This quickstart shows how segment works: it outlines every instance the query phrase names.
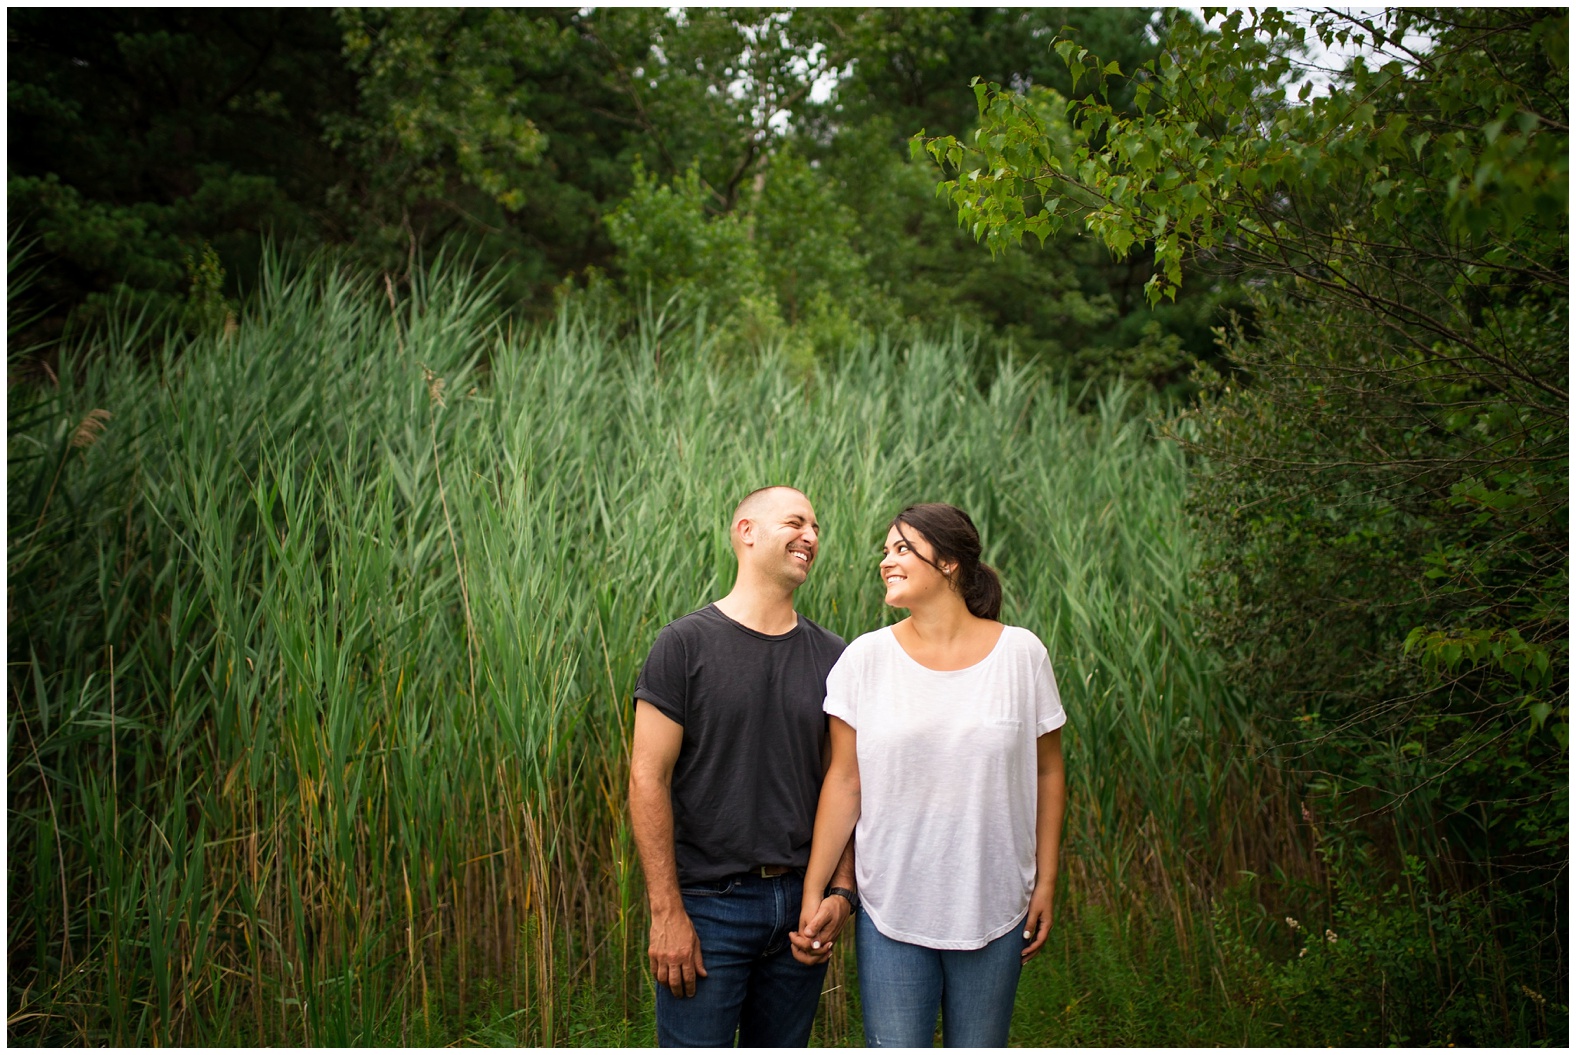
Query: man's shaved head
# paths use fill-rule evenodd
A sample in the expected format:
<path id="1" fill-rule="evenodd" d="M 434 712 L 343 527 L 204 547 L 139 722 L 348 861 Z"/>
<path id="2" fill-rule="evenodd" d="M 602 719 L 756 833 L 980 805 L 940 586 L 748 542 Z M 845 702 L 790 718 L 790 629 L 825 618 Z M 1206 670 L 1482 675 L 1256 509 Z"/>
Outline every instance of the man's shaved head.
<path id="1" fill-rule="evenodd" d="M 752 519 L 761 515 L 761 511 L 769 507 L 771 500 L 775 497 L 777 492 L 787 492 L 805 497 L 801 491 L 786 485 L 769 485 L 750 492 L 737 505 L 730 520 L 730 526 L 737 523 L 741 518 Z"/>

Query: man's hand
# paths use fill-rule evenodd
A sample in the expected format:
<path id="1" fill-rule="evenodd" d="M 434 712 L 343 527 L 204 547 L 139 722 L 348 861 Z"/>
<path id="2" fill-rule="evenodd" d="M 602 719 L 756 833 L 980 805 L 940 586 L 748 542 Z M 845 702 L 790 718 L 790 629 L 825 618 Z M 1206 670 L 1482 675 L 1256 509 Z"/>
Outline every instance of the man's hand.
<path id="1" fill-rule="evenodd" d="M 800 962 L 812 966 L 826 962 L 833 950 L 835 942 L 852 911 L 847 899 L 837 895 L 821 898 L 806 894 L 802 907 L 799 929 L 790 934 L 790 943 L 793 955 Z"/>
<path id="2" fill-rule="evenodd" d="M 1040 951 L 1048 936 L 1052 921 L 1053 889 L 1047 885 L 1037 884 L 1032 894 L 1028 913 L 1023 934 L 1025 940 L 1031 942 L 1022 950 L 1021 963 L 1026 964 Z"/>
<path id="3" fill-rule="evenodd" d="M 681 910 L 653 915 L 648 953 L 652 970 L 657 983 L 668 987 L 675 997 L 687 998 L 695 995 L 697 978 L 706 976 L 699 942 L 692 923 L 686 913 Z"/>

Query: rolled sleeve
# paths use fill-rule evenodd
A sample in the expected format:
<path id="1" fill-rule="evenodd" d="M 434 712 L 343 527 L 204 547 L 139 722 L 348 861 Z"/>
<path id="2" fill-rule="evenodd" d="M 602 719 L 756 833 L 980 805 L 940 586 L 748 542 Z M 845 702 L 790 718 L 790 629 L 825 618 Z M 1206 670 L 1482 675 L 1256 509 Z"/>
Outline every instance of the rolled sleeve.
<path id="1" fill-rule="evenodd" d="M 1047 653 L 1042 652 L 1039 658 L 1035 678 L 1035 702 L 1036 736 L 1044 735 L 1061 727 L 1066 723 L 1066 715 L 1062 705 L 1053 669 Z"/>
<path id="2" fill-rule="evenodd" d="M 850 648 L 846 650 L 827 676 L 826 685 L 826 695 L 822 709 L 829 716 L 839 718 L 852 728 L 857 729 L 855 694 L 852 690 L 854 679 L 852 667 L 855 660 L 850 658 L 854 650 Z"/>
<path id="3" fill-rule="evenodd" d="M 670 626 L 663 629 L 658 635 L 637 680 L 633 696 L 635 701 L 644 700 L 656 707 L 663 714 L 681 726 L 685 724 L 688 698 L 687 658 L 683 640 Z"/>

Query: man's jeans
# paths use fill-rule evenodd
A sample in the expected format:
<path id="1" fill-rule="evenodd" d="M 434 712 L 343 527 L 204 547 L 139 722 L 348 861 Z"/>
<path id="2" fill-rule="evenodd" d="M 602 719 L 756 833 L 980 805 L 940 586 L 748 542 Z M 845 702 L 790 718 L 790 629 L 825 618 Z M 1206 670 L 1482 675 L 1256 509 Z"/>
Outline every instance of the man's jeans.
<path id="1" fill-rule="evenodd" d="M 732 1047 L 736 1028 L 740 1047 L 807 1047 L 826 970 L 825 964 L 811 967 L 794 960 L 787 935 L 797 928 L 802 896 L 802 877 L 791 871 L 779 877 L 746 876 L 682 888 L 684 906 L 698 934 L 706 976 L 697 979 L 695 997 L 675 997 L 665 985 L 656 985 L 657 1040 L 662 1047 Z"/>
<path id="2" fill-rule="evenodd" d="M 866 1044 L 871 1047 L 932 1047 L 938 1009 L 941 1013 L 944 1045 L 948 1047 L 1002 1047 L 1006 1045 L 1025 943 L 1022 923 L 979 950 L 937 950 L 896 940 L 880 933 L 862 908 L 856 922 L 857 967 Z"/>

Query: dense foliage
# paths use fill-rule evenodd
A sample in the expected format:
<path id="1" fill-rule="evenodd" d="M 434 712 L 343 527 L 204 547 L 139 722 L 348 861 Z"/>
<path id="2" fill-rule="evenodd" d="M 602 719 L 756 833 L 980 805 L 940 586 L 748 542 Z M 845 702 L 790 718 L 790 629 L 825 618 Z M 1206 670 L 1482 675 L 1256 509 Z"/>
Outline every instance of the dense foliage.
<path id="1" fill-rule="evenodd" d="M 1203 623 L 1256 705 L 1256 723 L 1298 771 L 1310 830 L 1342 833 L 1334 864 L 1352 876 L 1395 875 L 1412 857 L 1501 919 L 1500 938 L 1563 968 L 1568 827 L 1568 14 L 1562 10 L 1392 11 L 1372 18 L 1317 13 L 1304 25 L 1275 11 L 1216 15 L 1218 33 L 1178 21 L 1161 56 L 1135 69 L 1067 39 L 1055 46 L 1087 94 L 1070 102 L 1048 90 L 976 85 L 982 125 L 973 143 L 950 136 L 918 142 L 954 176 L 943 183 L 964 222 L 997 249 L 1053 232 L 1074 216 L 1118 253 L 1147 240 L 1157 246 L 1151 298 L 1175 296 L 1188 258 L 1254 277 L 1255 326 L 1225 334 L 1226 374 L 1205 369 L 1202 401 L 1170 422 L 1169 432 L 1212 467 L 1193 484 L 1192 509 L 1215 558 Z M 1354 53 L 1329 84 L 1295 83 L 1294 57 L 1311 40 Z M 1139 99 L 1138 113 L 1115 106 L 1116 88 Z"/>
<path id="2" fill-rule="evenodd" d="M 1156 312 L 1142 303 L 1143 263 L 1114 261 L 1097 243 L 1068 237 L 1057 256 L 992 259 L 936 207 L 931 179 L 903 148 L 915 128 L 968 121 L 970 76 L 1071 87 L 1066 68 L 1046 46 L 1067 20 L 1129 65 L 1155 54 L 1152 10 L 872 9 L 594 9 L 108 10 L 87 19 L 72 11 L 20 9 L 9 18 L 9 198 L 13 223 L 45 269 L 35 291 L 49 333 L 58 331 L 69 307 L 85 322 L 127 299 L 186 313 L 189 332 L 229 313 L 255 284 L 263 239 L 338 246 L 400 281 L 420 260 L 457 241 L 482 270 L 493 266 L 509 309 L 531 320 L 551 317 L 557 296 L 573 286 L 636 304 L 686 288 L 740 344 L 788 340 L 807 353 L 877 329 L 949 327 L 956 321 L 1049 360 L 1076 378 L 1124 374 L 1168 387 L 1183 382 L 1185 351 L 1208 355 L 1222 305 L 1241 301 L 1229 286 L 1197 290 Z M 720 277 L 696 284 L 692 248 L 740 244 Z"/>
<path id="3" fill-rule="evenodd" d="M 1186 465 L 1115 392 L 1088 418 L 1042 370 L 1004 363 L 987 392 L 972 385 L 973 358 L 960 342 L 865 346 L 805 374 L 781 350 L 735 362 L 694 323 L 646 323 L 620 340 L 612 325 L 567 312 L 551 327 L 512 332 L 461 269 L 418 276 L 413 296 L 393 300 L 377 277 L 276 266 L 238 326 L 142 361 L 157 335 L 125 327 L 64 357 L 59 383 L 12 388 L 8 452 L 11 748 L 8 942 L 13 1038 L 74 1043 L 439 1043 L 461 1038 L 496 1011 L 511 1043 L 569 1042 L 573 1016 L 608 1001 L 612 1042 L 642 1026 L 643 903 L 622 803 L 633 678 L 657 628 L 726 589 L 733 563 L 722 524 L 737 497 L 759 480 L 793 478 L 814 496 L 827 531 L 815 575 L 798 600 L 821 623 L 849 637 L 886 620 L 871 555 L 884 518 L 918 496 L 948 497 L 974 512 L 1008 585 L 1008 615 L 1049 642 L 1078 714 L 1068 742 L 1081 809 L 1069 832 L 1067 893 L 1127 909 L 1165 857 L 1215 856 L 1214 835 L 1254 824 L 1254 766 L 1229 751 L 1242 723 L 1193 641 L 1187 610 L 1198 557 L 1179 521 Z M 849 1039 L 835 999 L 824 1040 Z"/>
<path id="4" fill-rule="evenodd" d="M 94 13 L 37 8 L 8 11 L 7 197 L 12 229 L 37 242 L 46 267 L 33 291 L 58 332 L 62 309 L 80 304 L 96 316 L 118 298 L 178 306 L 188 292 L 197 300 L 214 285 L 199 278 L 206 245 L 233 271 L 255 270 L 261 231 L 283 238 L 329 236 L 333 220 L 321 210 L 321 189 L 339 179 L 344 165 L 325 144 L 314 115 L 332 107 L 354 85 L 338 60 L 339 34 L 311 12 L 243 9 Z"/>
<path id="5" fill-rule="evenodd" d="M 719 591 L 728 553 L 696 525 L 762 479 L 790 475 L 834 527 L 805 609 L 848 634 L 880 622 L 856 531 L 909 499 L 955 499 L 973 512 L 1009 585 L 1009 614 L 1050 644 L 1072 715 L 1067 896 L 1045 972 L 1026 981 L 1013 1038 L 1035 1044 L 1564 1043 L 1568 970 L 1568 14 L 1562 9 L 1158 13 L 1149 9 L 607 9 L 13 10 L 8 20 L 9 985 L 12 1037 L 76 1043 L 644 1042 L 638 877 L 619 805 L 630 681 L 652 628 Z M 821 1040 L 850 1043 L 849 982 L 828 999 Z"/>

